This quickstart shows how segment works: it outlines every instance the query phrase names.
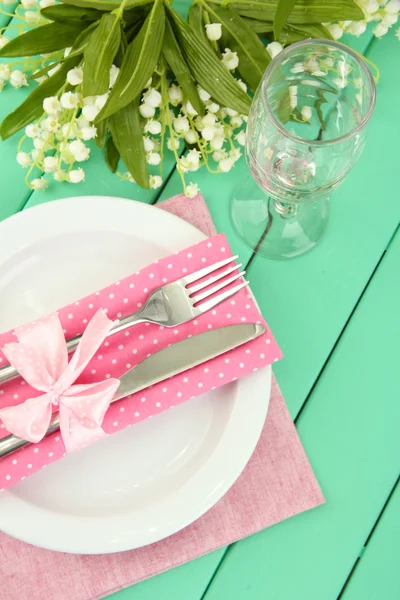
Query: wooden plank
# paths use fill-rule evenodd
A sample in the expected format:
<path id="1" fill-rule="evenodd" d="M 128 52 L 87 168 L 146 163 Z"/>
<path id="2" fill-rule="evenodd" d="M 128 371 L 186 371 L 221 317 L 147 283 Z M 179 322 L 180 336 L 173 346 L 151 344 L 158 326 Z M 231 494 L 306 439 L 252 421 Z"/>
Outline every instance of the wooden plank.
<path id="1" fill-rule="evenodd" d="M 284 359 L 276 365 L 276 374 L 292 416 L 297 414 L 330 353 L 332 348 L 382 254 L 400 219 L 400 204 L 396 193 L 398 182 L 398 161 L 397 140 L 400 135 L 400 119 L 395 107 L 400 93 L 400 81 L 398 77 L 398 41 L 393 34 L 373 43 L 367 57 L 379 65 L 381 77 L 378 87 L 377 105 L 370 126 L 367 144 L 359 162 L 340 188 L 331 195 L 331 218 L 326 235 L 310 253 L 289 261 L 269 261 L 257 256 L 248 272 L 254 293 L 284 353 Z"/>
<path id="2" fill-rule="evenodd" d="M 108 596 L 108 600 L 129 600 L 133 599 L 138 600 L 198 600 L 201 598 L 209 580 L 210 574 L 216 570 L 223 555 L 223 550 L 218 550 L 174 569 L 125 589 L 110 596 Z"/>
<path id="3" fill-rule="evenodd" d="M 205 598 L 211 600 L 226 598 L 233 600 L 259 600 L 263 598 L 276 598 L 280 600 L 333 600 L 337 598 L 397 478 L 399 469 L 400 439 L 398 433 L 400 418 L 398 363 L 400 284 L 398 269 L 400 262 L 400 232 L 390 247 L 323 373 L 299 419 L 298 430 L 326 498 L 324 506 L 277 525 L 232 547 L 218 571 Z"/>
<path id="4" fill-rule="evenodd" d="M 340 600 L 375 600 L 379 598 L 386 600 L 398 600 L 400 596 L 400 579 L 399 568 L 400 546 L 400 483 L 395 489 L 374 531 L 365 548 L 351 578 Z"/>

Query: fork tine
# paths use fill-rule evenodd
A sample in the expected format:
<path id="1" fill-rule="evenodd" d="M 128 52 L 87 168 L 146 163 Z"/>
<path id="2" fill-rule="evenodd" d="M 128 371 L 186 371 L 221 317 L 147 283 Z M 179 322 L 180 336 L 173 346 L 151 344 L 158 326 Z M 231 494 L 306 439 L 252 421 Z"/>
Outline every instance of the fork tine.
<path id="1" fill-rule="evenodd" d="M 238 255 L 233 256 L 213 264 L 202 269 L 183 278 L 182 279 L 182 283 L 184 282 L 185 285 L 192 283 L 200 279 L 237 259 Z"/>
<path id="2" fill-rule="evenodd" d="M 208 289 L 201 293 L 194 296 L 191 296 L 191 300 L 193 304 L 197 303 L 214 294 L 221 289 L 225 288 L 231 283 L 242 277 L 245 273 L 244 271 L 237 274 Z"/>
<path id="3" fill-rule="evenodd" d="M 190 287 L 188 290 L 191 294 L 195 293 L 217 281 L 225 277 L 231 273 L 239 269 L 243 266 L 241 262 L 240 264 L 234 265 L 216 275 L 209 278 L 201 283 Z"/>
<path id="4" fill-rule="evenodd" d="M 249 285 L 249 281 L 245 281 L 238 285 L 233 288 L 227 290 L 216 297 L 212 298 L 209 300 L 196 307 L 197 314 L 201 314 L 210 310 L 225 300 L 234 295 L 242 289 Z"/>

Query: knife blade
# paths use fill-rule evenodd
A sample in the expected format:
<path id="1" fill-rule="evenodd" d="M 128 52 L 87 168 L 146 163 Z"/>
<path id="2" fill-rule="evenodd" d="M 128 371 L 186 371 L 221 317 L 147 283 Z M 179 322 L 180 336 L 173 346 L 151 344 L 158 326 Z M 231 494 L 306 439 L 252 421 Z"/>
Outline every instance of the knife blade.
<path id="1" fill-rule="evenodd" d="M 120 377 L 120 385 L 111 402 L 120 400 L 130 395 L 206 362 L 237 347 L 262 335 L 267 330 L 262 324 L 241 324 L 226 326 L 201 333 L 166 347 L 152 354 L 141 361 Z M 0 458 L 1 458 L 31 443 L 13 435 L 9 435 L 0 440 Z M 54 433 L 59 427 L 59 413 L 54 413 L 46 434 Z"/>

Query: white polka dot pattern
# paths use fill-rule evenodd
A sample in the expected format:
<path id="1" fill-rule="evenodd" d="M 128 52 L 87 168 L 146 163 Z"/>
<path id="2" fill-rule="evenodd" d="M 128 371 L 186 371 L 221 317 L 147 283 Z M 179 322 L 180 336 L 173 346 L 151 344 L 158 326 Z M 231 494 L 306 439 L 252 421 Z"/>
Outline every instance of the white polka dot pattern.
<path id="1" fill-rule="evenodd" d="M 201 394 L 248 374 L 281 358 L 281 353 L 268 327 L 267 332 L 256 340 L 210 362 L 170 379 L 166 385 L 162 382 L 146 390 L 111 405 L 104 419 L 103 428 L 109 434 L 157 414 Z M 183 269 L 190 273 L 228 256 L 230 252 L 225 235 L 218 235 L 176 254 L 158 261 L 127 278 L 59 310 L 58 314 L 67 338 L 82 332 L 87 322 L 100 307 L 106 309 L 109 319 L 119 318 L 134 311 L 144 303 L 149 292 L 163 284 L 181 278 Z M 156 325 L 141 324 L 111 337 L 101 347 L 77 382 L 84 384 L 100 381 L 110 377 L 120 377 L 126 370 L 157 350 L 193 335 L 227 325 L 253 322 L 264 322 L 247 291 L 243 290 L 235 296 L 234 304 L 229 300 L 193 321 L 176 328 L 161 328 Z M 6 488 L 64 456 L 65 448 L 60 436 L 53 434 L 35 445 L 31 445 L 0 461 L 0 488 Z M 39 395 L 29 385 L 21 386 L 17 379 L 4 385 L 0 397 L 0 407 L 18 404 L 29 398 Z M 0 347 L 15 340 L 12 331 L 0 335 Z M 8 433 L 5 429 L 0 429 L 1 438 Z M 4 360 L 4 355 L 0 352 L 0 359 Z"/>

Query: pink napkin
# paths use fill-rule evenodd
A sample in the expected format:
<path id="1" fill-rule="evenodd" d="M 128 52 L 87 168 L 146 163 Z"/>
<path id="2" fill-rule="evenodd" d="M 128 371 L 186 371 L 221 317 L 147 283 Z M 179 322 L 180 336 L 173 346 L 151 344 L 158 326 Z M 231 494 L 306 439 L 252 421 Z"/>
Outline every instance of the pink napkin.
<path id="1" fill-rule="evenodd" d="M 111 378 L 118 378 L 134 365 L 157 350 L 196 334 L 232 324 L 263 322 L 267 329 L 262 336 L 210 361 L 207 365 L 201 365 L 112 404 L 106 413 L 102 426 L 106 433 L 111 434 L 168 409 L 203 393 L 244 376 L 281 358 L 281 352 L 247 289 L 242 289 L 235 296 L 196 318 L 175 328 L 169 328 L 147 323 L 143 323 L 114 335 L 103 343 L 76 382 L 86 384 L 105 381 Z M 149 293 L 160 286 L 228 258 L 232 255 L 225 236 L 221 233 L 171 256 L 159 260 L 128 277 L 59 310 L 58 315 L 68 340 L 82 332 L 88 320 L 101 308 L 106 309 L 108 317 L 112 320 L 135 311 L 145 303 Z M 29 476 L 65 455 L 65 446 L 58 431 L 36 444 L 32 444 L 0 460 L 0 489 L 5 489 Z M 8 407 L 41 394 L 18 378 L 9 382 L 0 389 L 0 407 Z M 0 347 L 15 340 L 14 330 L 0 334 Z M 2 423 L 1 437 L 8 434 Z M 0 359 L 5 358 L 0 351 Z"/>
<path id="2" fill-rule="evenodd" d="M 245 470 L 231 489 L 211 510 L 194 523 L 180 532 L 153 545 L 136 550 L 112 555 L 89 556 L 65 554 L 36 548 L 0 533 L 0 579 L 2 583 L 1 600 L 13 600 L 28 597 L 32 600 L 95 600 L 224 546 L 299 513 L 323 503 L 324 499 L 290 417 L 277 383 L 273 380 L 269 410 L 265 425 L 256 449 Z M 215 235 L 215 230 L 206 205 L 200 195 L 190 201 L 181 195 L 164 202 L 159 206 L 190 222 L 208 235 Z"/>

